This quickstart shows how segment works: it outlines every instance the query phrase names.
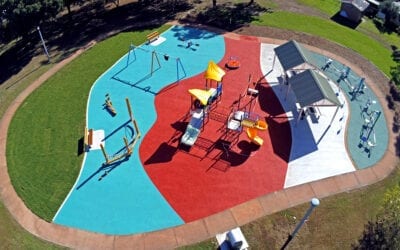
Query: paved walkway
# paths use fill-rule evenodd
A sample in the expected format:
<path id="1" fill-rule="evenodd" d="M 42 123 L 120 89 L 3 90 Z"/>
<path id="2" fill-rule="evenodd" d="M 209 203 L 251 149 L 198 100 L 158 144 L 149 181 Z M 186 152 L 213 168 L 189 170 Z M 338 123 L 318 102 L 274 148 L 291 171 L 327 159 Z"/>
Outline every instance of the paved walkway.
<path id="1" fill-rule="evenodd" d="M 310 201 L 314 197 L 321 198 L 369 185 L 385 178 L 395 169 L 398 159 L 395 154 L 395 136 L 389 127 L 389 145 L 388 150 L 380 162 L 372 167 L 357 171 L 332 177 L 317 181 L 296 186 L 265 195 L 206 218 L 169 229 L 147 233 L 124 236 L 113 236 L 94 233 L 65 227 L 43 221 L 31 212 L 17 195 L 11 184 L 8 174 L 5 156 L 6 152 L 6 143 L 8 127 L 14 114 L 26 97 L 46 80 L 61 68 L 82 53 L 86 49 L 81 49 L 70 57 L 59 63 L 39 78 L 16 98 L 0 121 L 0 166 L 0 192 L 3 202 L 17 221 L 29 232 L 43 239 L 54 243 L 72 248 L 87 249 L 119 249 L 124 248 L 147 249 L 170 249 L 195 243 L 213 237 L 217 234 L 245 224 L 269 214 Z M 359 75 L 365 76 L 367 83 L 372 82 L 368 77 L 368 72 L 364 72 L 356 65 L 339 57 L 332 52 L 325 51 L 312 47 L 307 48 L 332 58 L 349 66 Z M 393 123 L 393 113 L 383 104 L 385 118 L 388 122 L 388 127 Z M 385 94 L 380 92 L 375 85 L 369 86 L 373 90 L 382 104 L 386 103 Z M 260 42 L 270 44 L 281 44 L 286 41 L 266 38 L 259 38 Z M 235 39 L 236 34 L 227 33 L 225 35 Z"/>

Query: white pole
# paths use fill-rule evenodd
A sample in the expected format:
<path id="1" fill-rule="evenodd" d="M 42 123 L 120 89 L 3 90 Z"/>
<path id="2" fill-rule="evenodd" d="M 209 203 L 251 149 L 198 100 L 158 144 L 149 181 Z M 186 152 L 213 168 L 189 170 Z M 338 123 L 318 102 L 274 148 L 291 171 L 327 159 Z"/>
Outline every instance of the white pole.
<path id="1" fill-rule="evenodd" d="M 48 59 L 48 62 L 50 62 L 50 56 L 47 49 L 46 45 L 41 32 L 40 29 L 40 28 L 38 25 L 37 29 L 40 36 L 41 41 L 46 55 Z"/>
<path id="2" fill-rule="evenodd" d="M 305 214 L 302 219 L 296 227 L 294 231 L 289 235 L 287 240 L 281 249 L 281 250 L 285 249 L 290 242 L 295 236 L 298 231 L 308 218 L 315 207 L 317 207 L 320 203 L 318 199 L 317 198 L 313 198 L 310 203 L 310 207 L 309 208 Z"/>

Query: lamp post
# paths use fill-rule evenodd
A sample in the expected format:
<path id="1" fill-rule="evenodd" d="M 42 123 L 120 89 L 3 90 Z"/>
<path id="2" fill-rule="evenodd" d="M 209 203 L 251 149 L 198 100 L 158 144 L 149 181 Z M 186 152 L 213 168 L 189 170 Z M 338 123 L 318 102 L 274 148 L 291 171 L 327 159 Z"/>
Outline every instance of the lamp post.
<path id="1" fill-rule="evenodd" d="M 310 203 L 310 207 L 309 208 L 305 214 L 302 219 L 298 224 L 295 229 L 288 237 L 288 238 L 282 247 L 281 250 L 285 249 L 292 239 L 294 238 L 298 231 L 308 218 L 315 207 L 317 207 L 320 203 L 318 199 L 317 198 L 313 198 Z"/>
<path id="2" fill-rule="evenodd" d="M 39 25 L 37 28 L 42 44 L 46 55 L 48 59 L 48 62 L 50 62 L 50 56 L 47 49 L 46 45 L 41 32 L 40 29 Z"/>

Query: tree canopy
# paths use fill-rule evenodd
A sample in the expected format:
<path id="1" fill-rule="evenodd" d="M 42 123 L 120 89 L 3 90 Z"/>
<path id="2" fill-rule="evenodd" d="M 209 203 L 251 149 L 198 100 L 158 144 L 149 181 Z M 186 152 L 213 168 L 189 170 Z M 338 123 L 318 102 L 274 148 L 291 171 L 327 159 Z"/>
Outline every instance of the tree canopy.
<path id="1" fill-rule="evenodd" d="M 356 249 L 400 249 L 400 183 L 393 188 L 387 191 L 384 198 L 382 211 L 377 217 L 376 222 L 369 222 L 365 227 L 364 232 L 362 236 L 359 240 L 358 245 L 353 248 Z"/>
<path id="2" fill-rule="evenodd" d="M 0 0 L 0 13 L 1 29 L 7 37 L 11 38 L 25 35 L 35 27 L 44 21 L 55 17 L 60 11 L 63 7 L 63 0 Z"/>

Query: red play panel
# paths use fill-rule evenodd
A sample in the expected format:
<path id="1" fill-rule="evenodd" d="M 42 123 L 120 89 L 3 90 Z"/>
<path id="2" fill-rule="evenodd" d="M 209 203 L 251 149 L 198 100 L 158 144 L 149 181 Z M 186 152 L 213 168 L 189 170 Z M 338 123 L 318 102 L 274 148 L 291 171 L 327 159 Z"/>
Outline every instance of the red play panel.
<path id="1" fill-rule="evenodd" d="M 226 48 L 226 54 L 222 61 L 218 62 L 219 66 L 225 68 L 225 64 L 233 56 L 240 60 L 240 68 L 233 70 L 226 69 L 226 74 L 223 80 L 223 91 L 222 98 L 218 105 L 210 114 L 210 118 L 195 145 L 189 150 L 184 150 L 179 148 L 180 139 L 189 121 L 190 96 L 187 90 L 193 88 L 205 89 L 205 80 L 202 74 L 182 81 L 177 85 L 168 87 L 157 95 L 155 101 L 157 112 L 157 122 L 146 135 L 140 147 L 140 156 L 146 171 L 153 182 L 169 203 L 182 218 L 186 222 L 200 219 L 260 196 L 283 188 L 291 144 L 290 126 L 284 111 L 269 85 L 263 80 L 257 88 L 259 92 L 259 96 L 253 104 L 255 113 L 263 120 L 267 121 L 269 128 L 265 131 L 261 131 L 257 134 L 265 141 L 260 148 L 250 143 L 245 130 L 238 136 L 226 134 L 226 118 L 232 107 L 237 107 L 239 96 L 247 90 L 249 76 L 251 73 L 253 83 L 262 77 L 260 66 L 260 44 L 258 40 L 247 37 L 238 40 L 225 38 Z M 245 106 L 250 100 L 250 96 L 240 99 L 240 105 Z M 208 65 L 204 65 L 205 71 Z"/>

